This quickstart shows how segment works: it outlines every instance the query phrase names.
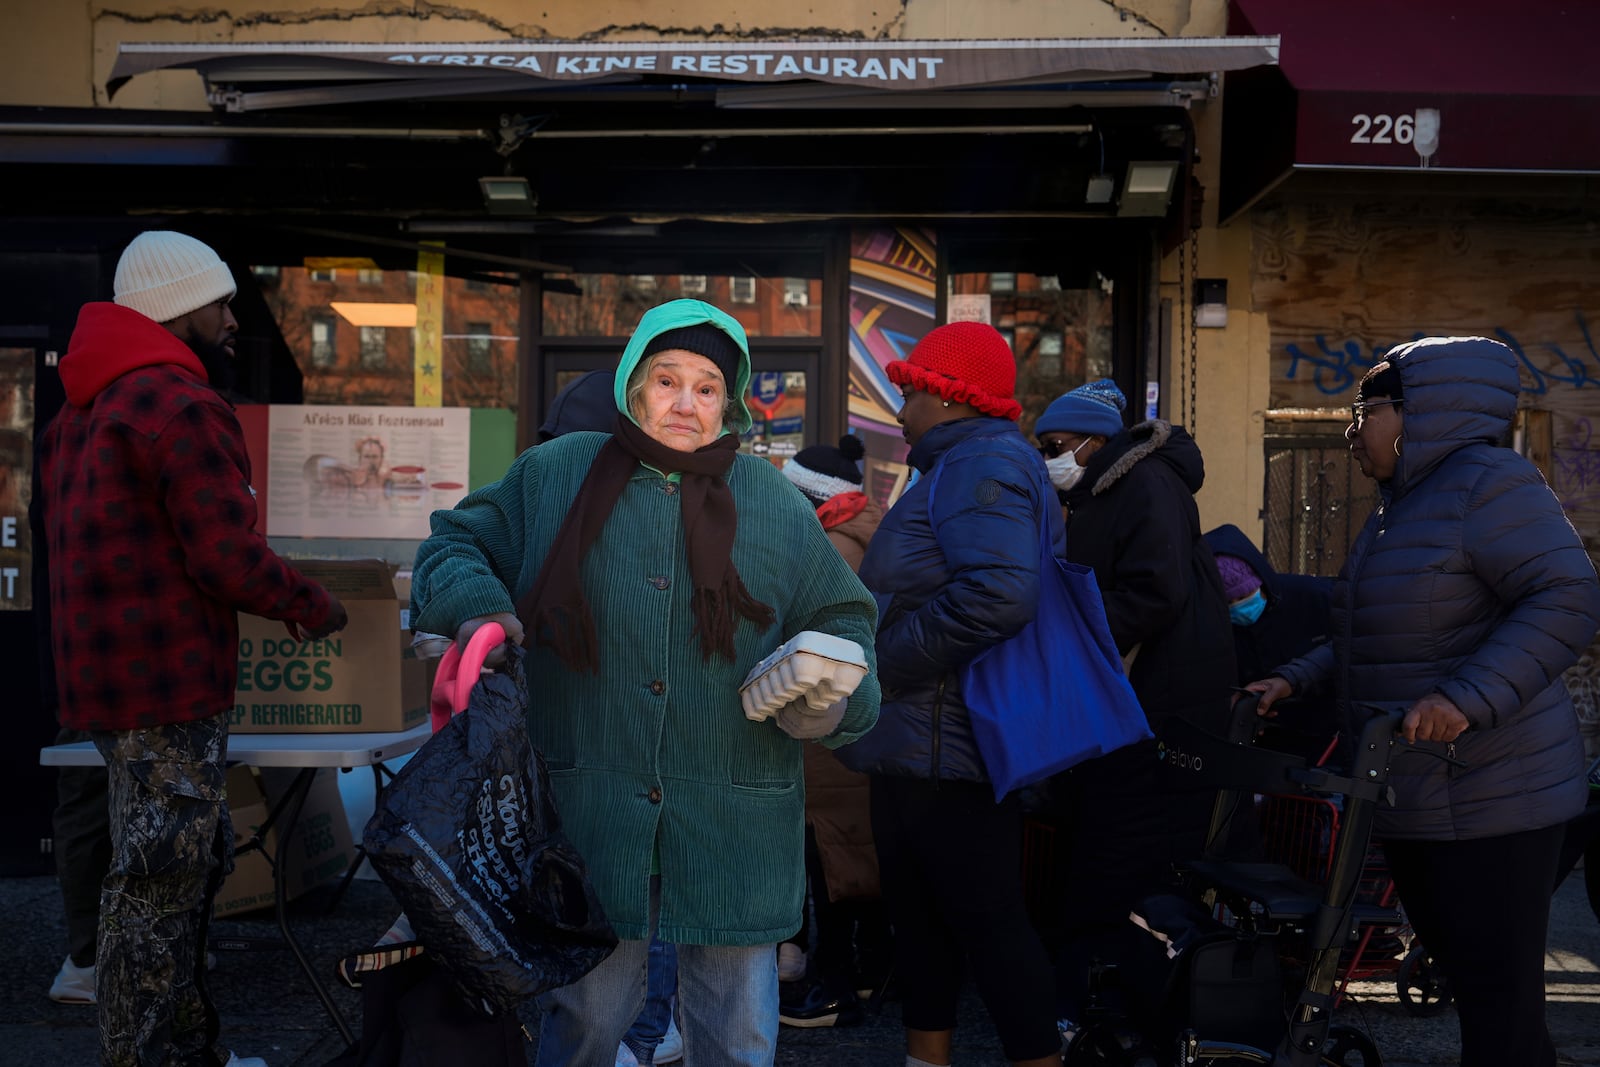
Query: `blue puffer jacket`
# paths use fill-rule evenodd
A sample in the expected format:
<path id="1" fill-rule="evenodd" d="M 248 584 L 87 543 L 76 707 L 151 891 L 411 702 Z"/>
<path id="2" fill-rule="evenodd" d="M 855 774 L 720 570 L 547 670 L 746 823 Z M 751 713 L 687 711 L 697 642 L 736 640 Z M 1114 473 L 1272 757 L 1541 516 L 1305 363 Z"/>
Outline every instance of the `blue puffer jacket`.
<path id="1" fill-rule="evenodd" d="M 1393 766 L 1394 808 L 1380 807 L 1376 831 L 1382 836 L 1434 840 L 1474 839 L 1552 826 L 1584 808 L 1583 753 L 1573 708 L 1560 676 L 1591 641 L 1600 622 L 1600 581 L 1576 533 L 1535 466 L 1498 444 L 1515 413 L 1519 384 L 1513 354 L 1497 341 L 1468 338 L 1419 340 L 1389 354 L 1403 382 L 1402 456 L 1377 508 L 1358 537 L 1333 592 L 1330 642 L 1277 671 L 1300 692 L 1331 684 L 1347 717 L 1364 718 L 1363 701 L 1408 705 L 1434 690 L 1456 703 L 1472 725 L 1453 745 L 1419 742 L 1418 747 L 1452 752 L 1468 766 L 1463 770 L 1422 754 L 1397 753 Z"/>
<path id="2" fill-rule="evenodd" d="M 1041 517 L 1047 522 L 1056 556 L 1063 553 L 1062 519 L 1041 457 L 1009 419 L 978 417 L 940 424 L 927 431 L 910 452 L 909 461 L 923 475 L 887 513 L 865 556 L 858 575 L 879 602 L 880 620 L 876 643 L 883 700 L 877 726 L 859 741 L 835 750 L 844 765 L 859 771 L 911 777 L 985 782 L 989 780 L 972 735 L 957 669 L 980 652 L 1011 637 L 1035 616 L 1038 596 Z M 937 493 L 930 510 L 929 483 L 937 480 Z M 937 479 L 925 477 L 939 463 Z"/>

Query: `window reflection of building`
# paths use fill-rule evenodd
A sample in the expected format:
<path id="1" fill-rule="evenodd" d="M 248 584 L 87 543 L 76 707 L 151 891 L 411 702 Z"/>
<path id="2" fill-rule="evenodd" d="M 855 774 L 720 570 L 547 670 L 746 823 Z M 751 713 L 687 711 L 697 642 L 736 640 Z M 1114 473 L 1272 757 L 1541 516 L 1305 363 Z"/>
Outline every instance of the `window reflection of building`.
<path id="1" fill-rule="evenodd" d="M 1011 346 L 1017 361 L 1017 395 L 1024 409 L 1020 424 L 1026 433 L 1049 401 L 1086 381 L 1113 374 L 1112 329 L 1113 296 L 1104 285 L 1094 284 L 1081 288 L 1064 287 L 1058 276 L 995 271 L 984 273 L 954 273 L 949 278 L 950 294 L 990 294 L 990 321 Z"/>
<path id="2" fill-rule="evenodd" d="M 313 315 L 310 322 L 311 342 L 310 354 L 312 368 L 325 369 L 335 366 L 337 362 L 337 354 L 335 342 L 336 319 L 330 315 L 318 313 Z"/>
<path id="3" fill-rule="evenodd" d="M 360 364 L 364 370 L 382 370 L 388 366 L 387 339 L 388 330 L 383 327 L 359 326 Z"/>
<path id="4" fill-rule="evenodd" d="M 408 406 L 414 403 L 413 329 L 362 326 L 343 319 L 330 305 L 415 305 L 415 273 L 409 270 L 312 270 L 298 266 L 252 266 L 284 338 L 302 374 L 305 404 L 364 404 Z M 443 401 L 446 406 L 516 409 L 518 372 L 516 366 L 520 300 L 518 278 L 494 275 L 483 279 L 444 278 L 445 314 L 442 331 Z"/>
<path id="5" fill-rule="evenodd" d="M 545 289 L 543 308 L 543 329 L 547 336 L 626 338 L 644 311 L 656 304 L 681 297 L 700 298 L 731 313 L 752 337 L 820 337 L 822 332 L 821 281 L 820 277 L 759 278 L 751 275 L 628 275 L 586 274 L 551 275 L 548 280 L 567 284 Z M 653 288 L 646 292 L 638 284 L 640 277 L 653 278 Z"/>
<path id="6" fill-rule="evenodd" d="M 492 372 L 492 325 L 486 322 L 468 322 L 466 333 L 466 369 L 473 374 L 486 374 Z"/>

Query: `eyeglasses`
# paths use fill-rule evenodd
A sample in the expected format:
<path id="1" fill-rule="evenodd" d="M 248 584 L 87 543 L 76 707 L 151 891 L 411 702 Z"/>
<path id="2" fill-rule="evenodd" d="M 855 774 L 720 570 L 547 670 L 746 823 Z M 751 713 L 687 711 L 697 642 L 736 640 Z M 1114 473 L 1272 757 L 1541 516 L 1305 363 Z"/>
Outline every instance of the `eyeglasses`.
<path id="1" fill-rule="evenodd" d="M 1070 445 L 1061 440 L 1049 440 L 1041 442 L 1038 450 L 1045 458 L 1050 459 L 1056 458 L 1067 452 L 1075 452 L 1082 447 L 1083 441 L 1074 446 Z"/>
<path id="2" fill-rule="evenodd" d="M 1351 424 L 1359 428 L 1363 422 L 1368 409 L 1376 407 L 1395 405 L 1401 405 L 1403 401 L 1399 399 L 1387 399 L 1383 400 L 1358 400 L 1351 404 Z"/>

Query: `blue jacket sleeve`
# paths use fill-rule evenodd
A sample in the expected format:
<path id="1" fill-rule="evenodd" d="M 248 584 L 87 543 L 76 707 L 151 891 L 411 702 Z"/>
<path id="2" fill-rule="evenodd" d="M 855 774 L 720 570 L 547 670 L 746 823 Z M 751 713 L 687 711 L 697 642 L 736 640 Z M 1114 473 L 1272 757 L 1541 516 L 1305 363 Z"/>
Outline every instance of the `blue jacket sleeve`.
<path id="1" fill-rule="evenodd" d="M 884 686 L 892 689 L 957 668 L 987 648 L 1013 636 L 1035 617 L 1038 599 L 1041 522 L 1034 475 L 1013 458 L 1002 454 L 985 453 L 968 457 L 949 456 L 936 471 L 938 481 L 929 500 L 930 521 L 951 577 L 940 592 L 916 609 L 892 620 L 878 635 L 879 674 Z"/>
<path id="2" fill-rule="evenodd" d="M 1580 539 L 1536 469 L 1529 465 L 1519 469 L 1489 468 L 1479 480 L 1468 501 L 1463 538 L 1474 572 L 1509 610 L 1467 662 L 1436 687 L 1480 729 L 1506 722 L 1575 663 L 1600 626 L 1600 581 Z"/>

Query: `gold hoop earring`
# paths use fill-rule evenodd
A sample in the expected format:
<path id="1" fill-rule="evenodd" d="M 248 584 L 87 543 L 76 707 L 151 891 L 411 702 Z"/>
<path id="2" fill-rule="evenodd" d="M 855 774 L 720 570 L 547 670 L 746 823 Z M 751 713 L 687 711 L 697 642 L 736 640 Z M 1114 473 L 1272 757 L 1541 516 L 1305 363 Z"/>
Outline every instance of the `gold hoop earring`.
<path id="1" fill-rule="evenodd" d="M 1397 435 L 1393 442 L 1392 447 L 1396 458 L 1401 457 L 1401 451 L 1399 447 L 1400 436 Z"/>

